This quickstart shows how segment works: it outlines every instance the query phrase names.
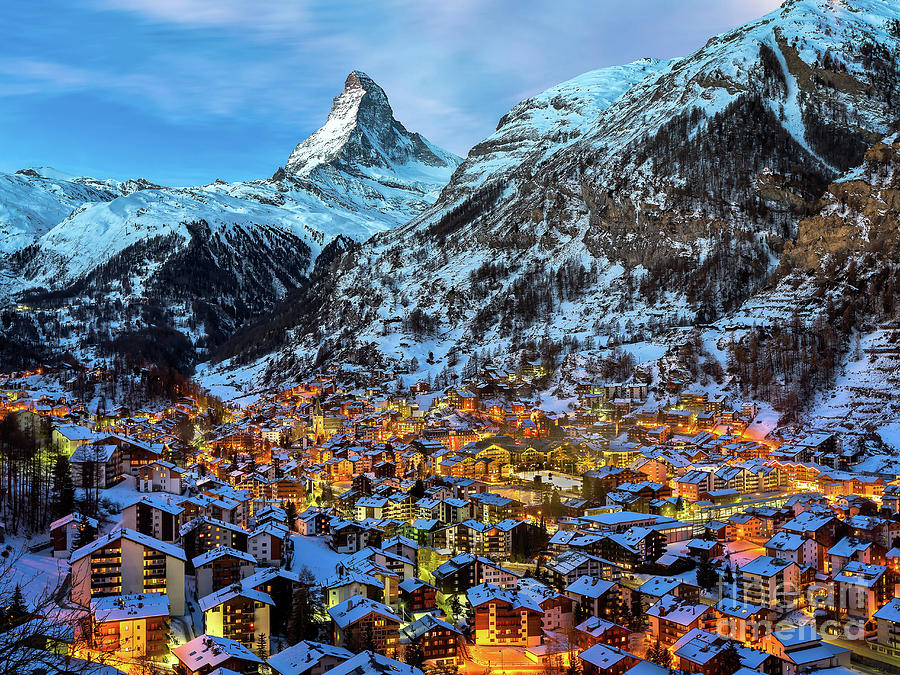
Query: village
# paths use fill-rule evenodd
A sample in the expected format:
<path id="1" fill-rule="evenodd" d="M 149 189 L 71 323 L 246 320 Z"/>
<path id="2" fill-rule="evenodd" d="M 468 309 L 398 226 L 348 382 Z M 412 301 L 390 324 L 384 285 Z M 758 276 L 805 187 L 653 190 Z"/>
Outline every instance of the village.
<path id="1" fill-rule="evenodd" d="M 48 371 L 0 375 L 0 417 L 34 448 L 33 455 L 54 469 L 47 527 L 16 526 L 4 501 L 6 551 L 17 545 L 2 578 L 15 587 L 0 634 L 53 672 L 319 675 L 452 673 L 545 673 L 597 675 L 664 675 L 675 672 L 709 675 L 900 672 L 900 475 L 857 470 L 861 452 L 836 433 L 816 429 L 790 439 L 755 431 L 759 406 L 670 382 L 662 384 L 672 405 L 648 411 L 649 384 L 639 371 L 625 382 L 579 381 L 571 410 L 543 410 L 534 397 L 542 366 L 535 361 L 514 372 L 485 367 L 464 382 L 436 391 L 425 381 L 388 394 L 377 378 L 363 387 L 338 368 L 327 369 L 297 386 L 259 396 L 242 407 L 175 390 L 167 404 L 130 409 L 125 405 L 86 405 L 65 389 L 73 373 L 52 373 L 60 387 L 47 388 Z M 107 374 L 99 369 L 78 373 L 78 382 L 103 382 Z M 4 436 L 5 457 L 12 456 L 13 430 Z M 22 570 L 57 570 L 24 579 Z"/>

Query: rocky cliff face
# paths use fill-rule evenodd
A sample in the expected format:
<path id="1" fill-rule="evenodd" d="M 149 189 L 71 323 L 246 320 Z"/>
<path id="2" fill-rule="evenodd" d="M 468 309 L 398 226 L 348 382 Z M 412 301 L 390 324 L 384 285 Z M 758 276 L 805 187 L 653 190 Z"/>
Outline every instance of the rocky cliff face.
<path id="1" fill-rule="evenodd" d="M 896 297 L 900 291 L 900 141 L 894 135 L 875 144 L 867 151 L 861 164 L 830 184 L 816 206 L 815 212 L 799 222 L 795 239 L 788 243 L 767 288 L 748 301 L 733 315 L 732 322 L 772 325 L 796 316 L 807 322 L 823 318 L 840 326 L 845 334 L 852 330 L 868 330 L 894 315 Z"/>
<path id="2" fill-rule="evenodd" d="M 294 313 L 293 330 L 259 331 L 251 349 L 235 345 L 226 353 L 247 361 L 273 350 L 267 368 L 282 373 L 317 359 L 382 359 L 407 363 L 430 352 L 435 360 L 480 350 L 507 351 L 538 341 L 599 341 L 654 333 L 673 325 L 712 321 L 737 308 L 765 284 L 801 219 L 810 214 L 829 183 L 860 162 L 867 147 L 887 134 L 900 114 L 896 89 L 900 74 L 900 6 L 884 0 L 791 0 L 764 18 L 713 38 L 693 55 L 668 62 L 644 62 L 579 78 L 518 105 L 499 123 L 497 133 L 474 148 L 433 207 L 403 226 L 377 236 L 340 259 L 341 276 Z"/>

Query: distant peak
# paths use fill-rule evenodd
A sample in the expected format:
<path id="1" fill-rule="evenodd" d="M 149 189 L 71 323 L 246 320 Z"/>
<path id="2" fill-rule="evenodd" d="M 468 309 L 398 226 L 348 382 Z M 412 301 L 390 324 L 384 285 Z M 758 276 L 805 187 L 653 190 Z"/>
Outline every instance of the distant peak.
<path id="1" fill-rule="evenodd" d="M 307 175 L 321 165 L 339 165 L 352 171 L 359 171 L 364 167 L 377 167 L 388 169 L 415 159 L 429 166 L 455 166 L 459 159 L 437 148 L 432 148 L 416 134 L 411 134 L 395 119 L 387 96 L 384 91 L 371 77 L 361 70 L 354 70 L 346 78 L 342 92 L 333 99 L 333 104 L 326 123 L 294 149 L 285 167 L 286 171 L 298 175 Z"/>

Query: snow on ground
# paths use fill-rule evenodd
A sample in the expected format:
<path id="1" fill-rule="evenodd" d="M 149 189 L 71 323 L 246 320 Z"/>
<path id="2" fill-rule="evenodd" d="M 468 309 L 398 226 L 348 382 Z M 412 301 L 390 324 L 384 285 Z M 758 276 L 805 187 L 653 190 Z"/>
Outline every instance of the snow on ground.
<path id="1" fill-rule="evenodd" d="M 13 549 L 10 556 L 19 556 L 12 564 L 7 577 L 2 582 L 4 586 L 13 587 L 17 585 L 21 587 L 29 606 L 33 607 L 36 602 L 59 584 L 69 572 L 69 566 L 67 560 L 54 558 L 50 550 L 34 553 L 27 551 L 27 543 L 23 540 L 17 540 L 11 543 Z"/>
<path id="2" fill-rule="evenodd" d="M 308 567 L 316 577 L 317 581 L 322 582 L 336 574 L 337 565 L 345 559 L 346 555 L 335 552 L 328 546 L 324 537 L 307 536 L 295 534 L 290 537 L 294 546 L 294 552 L 291 571 L 297 572 L 304 566 Z"/>
<path id="3" fill-rule="evenodd" d="M 751 542 L 745 541 L 737 541 L 726 544 L 725 549 L 732 568 L 740 568 L 765 553 L 765 549 Z"/>
<path id="4" fill-rule="evenodd" d="M 545 471 L 531 471 L 519 472 L 518 477 L 526 481 L 533 481 L 535 476 L 541 476 L 541 482 L 545 485 L 551 485 L 562 490 L 567 490 L 580 489 L 583 481 L 579 478 L 570 476 L 556 472 L 544 470 Z"/>
<path id="5" fill-rule="evenodd" d="M 882 440 L 888 445 L 889 445 L 900 452 L 900 420 L 885 424 L 876 429 L 876 432 L 880 435 Z"/>

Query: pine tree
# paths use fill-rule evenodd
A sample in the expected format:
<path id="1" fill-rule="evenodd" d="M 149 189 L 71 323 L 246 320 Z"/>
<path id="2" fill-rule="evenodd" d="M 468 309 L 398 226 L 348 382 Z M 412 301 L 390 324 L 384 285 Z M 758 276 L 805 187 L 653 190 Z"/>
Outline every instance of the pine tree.
<path id="1" fill-rule="evenodd" d="M 55 513 L 59 516 L 65 516 L 72 512 L 74 508 L 75 494 L 74 484 L 72 479 L 70 463 L 68 458 L 63 455 L 59 455 L 55 460 L 53 474 L 53 493 L 56 498 L 54 509 Z"/>
<path id="2" fill-rule="evenodd" d="M 298 514 L 296 505 L 293 501 L 289 501 L 285 504 L 285 508 L 287 516 L 288 525 L 291 530 L 294 530 L 295 525 L 295 521 Z"/>
<path id="3" fill-rule="evenodd" d="M 736 672 L 743 666 L 740 655 L 737 649 L 735 642 L 729 641 L 725 648 L 717 655 L 715 659 L 716 663 L 714 671 L 715 675 L 732 675 Z"/>
<path id="4" fill-rule="evenodd" d="M 9 611 L 12 621 L 16 621 L 26 617 L 29 611 L 20 585 L 18 583 L 15 587 L 10 603 L 10 607 Z"/>
<path id="5" fill-rule="evenodd" d="M 647 659 L 652 662 L 664 668 L 668 668 L 671 664 L 671 652 L 659 642 L 659 638 L 658 637 L 656 643 L 647 650 Z"/>
<path id="6" fill-rule="evenodd" d="M 406 646 L 404 654 L 404 659 L 405 663 L 416 668 L 421 668 L 424 663 L 425 659 L 424 651 L 422 646 L 420 637 L 415 637 L 410 639 L 410 641 Z"/>
<path id="7" fill-rule="evenodd" d="M 334 496 L 332 487 L 330 482 L 326 482 L 323 487 L 320 498 L 320 502 L 324 505 L 331 505 L 334 500 Z"/>
<path id="8" fill-rule="evenodd" d="M 303 639 L 318 635 L 319 629 L 318 617 L 324 612 L 318 587 L 314 576 L 308 567 L 304 566 L 299 570 L 298 575 L 301 585 L 295 592 L 292 601 L 291 610 L 287 625 L 286 634 L 289 644 L 295 644 Z"/>
<path id="9" fill-rule="evenodd" d="M 268 658 L 268 640 L 266 634 L 262 632 L 257 633 L 256 644 L 256 652 L 259 657 L 264 660 Z"/>
<path id="10" fill-rule="evenodd" d="M 719 577 L 714 565 L 709 559 L 702 559 L 696 569 L 697 583 L 703 590 L 710 591 L 715 587 Z"/>
<path id="11" fill-rule="evenodd" d="M 421 478 L 416 480 L 416 481 L 409 491 L 409 495 L 417 500 L 422 498 L 425 494 L 425 488 L 424 483 Z"/>
<path id="12" fill-rule="evenodd" d="M 454 620 L 454 625 L 458 624 L 459 618 L 462 612 L 462 606 L 458 594 L 454 594 L 451 599 L 449 606 L 453 620 Z"/>

